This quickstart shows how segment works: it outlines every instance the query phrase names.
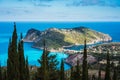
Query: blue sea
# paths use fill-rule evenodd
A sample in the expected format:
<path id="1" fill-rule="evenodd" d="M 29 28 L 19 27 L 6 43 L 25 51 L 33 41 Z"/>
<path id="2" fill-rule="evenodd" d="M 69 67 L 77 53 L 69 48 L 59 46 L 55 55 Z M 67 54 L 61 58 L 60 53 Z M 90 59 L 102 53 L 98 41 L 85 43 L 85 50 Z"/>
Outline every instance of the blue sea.
<path id="1" fill-rule="evenodd" d="M 37 29 L 41 31 L 46 30 L 46 29 L 55 27 L 56 28 L 71 28 L 78 27 L 82 26 L 87 27 L 94 30 L 102 32 L 108 34 L 112 37 L 114 43 L 115 42 L 120 42 L 120 22 L 16 22 L 17 28 L 17 30 L 18 36 L 21 32 L 25 36 L 28 30 L 32 28 L 33 28 Z M 8 42 L 10 37 L 11 37 L 13 30 L 13 22 L 0 22 L 0 62 L 2 66 L 6 66 L 8 64 L 6 64 L 8 48 Z M 31 48 L 32 43 L 24 43 L 24 50 L 25 56 L 28 56 L 29 60 L 29 65 L 38 66 L 40 66 L 38 62 L 37 63 L 38 58 L 39 60 L 42 54 L 42 50 L 38 50 L 38 49 Z M 52 52 L 49 54 L 53 55 L 55 54 L 57 55 L 57 59 L 60 63 L 61 59 L 64 59 L 68 57 L 68 55 L 63 53 L 57 52 Z M 65 64 L 65 68 L 66 70 L 70 68 L 71 67 L 67 64 Z M 74 49 L 77 50 L 81 48 L 79 47 L 77 47 L 75 46 L 70 49 Z M 58 67 L 58 69 L 60 65 L 59 63 Z"/>

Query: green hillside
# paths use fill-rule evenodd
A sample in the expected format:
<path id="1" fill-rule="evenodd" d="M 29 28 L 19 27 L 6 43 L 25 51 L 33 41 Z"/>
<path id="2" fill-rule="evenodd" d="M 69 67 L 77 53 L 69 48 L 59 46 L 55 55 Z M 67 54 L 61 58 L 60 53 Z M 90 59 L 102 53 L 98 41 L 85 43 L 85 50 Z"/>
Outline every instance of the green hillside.
<path id="1" fill-rule="evenodd" d="M 42 47 L 43 40 L 45 37 L 47 47 L 50 49 L 56 49 L 60 48 L 64 46 L 75 45 L 83 44 L 85 38 L 87 39 L 87 43 L 93 43 L 101 41 L 107 41 L 111 40 L 111 37 L 109 35 L 99 32 L 89 29 L 85 27 L 76 27 L 76 28 L 60 29 L 55 28 L 51 28 L 47 30 L 43 31 L 39 31 L 34 29 L 30 29 L 27 34 L 25 38 L 24 37 L 24 41 L 33 41 L 34 43 L 34 45 L 32 46 L 37 47 Z"/>

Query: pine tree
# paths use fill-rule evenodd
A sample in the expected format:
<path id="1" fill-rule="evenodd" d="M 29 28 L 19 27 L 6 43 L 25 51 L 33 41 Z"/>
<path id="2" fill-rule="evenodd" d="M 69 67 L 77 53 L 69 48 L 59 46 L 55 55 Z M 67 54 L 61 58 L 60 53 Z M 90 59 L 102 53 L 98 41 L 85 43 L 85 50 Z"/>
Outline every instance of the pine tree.
<path id="1" fill-rule="evenodd" d="M 87 49 L 86 40 L 85 38 L 84 45 L 84 49 L 83 58 L 82 71 L 82 80 L 88 80 L 88 71 L 87 58 Z"/>
<path id="2" fill-rule="evenodd" d="M 61 64 L 60 71 L 60 80 L 65 80 L 64 67 L 64 62 L 65 61 L 61 60 Z"/>
<path id="3" fill-rule="evenodd" d="M 18 48 L 19 60 L 19 68 L 20 76 L 20 80 L 26 80 L 25 75 L 25 64 L 24 51 L 23 43 L 22 39 L 23 37 L 22 36 L 22 32 L 21 34 L 21 38 L 18 44 Z"/>
<path id="4" fill-rule="evenodd" d="M 107 52 L 107 56 L 106 59 L 107 57 L 107 62 L 105 74 L 105 79 L 103 80 L 111 80 L 110 73 L 110 59 L 109 52 Z"/>
<path id="5" fill-rule="evenodd" d="M 30 80 L 29 68 L 28 63 L 28 57 L 26 57 L 25 66 L 25 80 Z"/>
<path id="6" fill-rule="evenodd" d="M 2 78 L 2 68 L 0 63 L 0 80 L 4 80 Z"/>

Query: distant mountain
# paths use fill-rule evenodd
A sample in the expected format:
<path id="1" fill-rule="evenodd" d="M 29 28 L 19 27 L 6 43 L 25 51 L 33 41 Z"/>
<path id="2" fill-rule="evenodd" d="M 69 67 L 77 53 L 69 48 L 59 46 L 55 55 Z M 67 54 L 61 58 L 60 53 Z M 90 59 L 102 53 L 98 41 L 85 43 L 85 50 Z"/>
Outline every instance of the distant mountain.
<path id="1" fill-rule="evenodd" d="M 38 48 L 42 48 L 43 44 L 43 40 L 45 37 L 47 47 L 49 48 L 47 49 L 58 49 L 63 47 L 64 46 L 76 45 L 83 44 L 84 42 L 85 36 L 86 34 L 87 43 L 95 43 L 101 41 L 109 41 L 113 39 L 107 34 L 106 34 L 92 30 L 88 28 L 84 27 L 77 27 L 75 28 L 67 28 L 63 29 L 51 28 L 44 31 L 40 31 L 35 29 L 32 29 L 28 30 L 28 31 L 24 39 L 25 42 L 31 42 L 35 43 L 33 45 L 33 47 Z"/>

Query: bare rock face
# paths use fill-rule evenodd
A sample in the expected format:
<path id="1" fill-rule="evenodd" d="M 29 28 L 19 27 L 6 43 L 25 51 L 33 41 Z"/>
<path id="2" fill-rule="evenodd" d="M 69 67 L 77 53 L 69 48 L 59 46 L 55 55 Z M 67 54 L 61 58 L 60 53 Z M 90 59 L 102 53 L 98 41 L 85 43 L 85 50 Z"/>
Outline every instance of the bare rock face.
<path id="1" fill-rule="evenodd" d="M 32 29 L 28 30 L 28 31 L 24 39 L 22 39 L 26 42 L 32 42 L 34 43 L 33 46 L 39 48 L 37 47 L 42 47 L 43 45 L 42 46 L 44 37 L 46 41 L 46 46 L 50 49 L 58 49 L 64 47 L 62 46 L 66 46 L 78 44 L 82 44 L 84 43 L 84 39 L 86 35 L 87 41 L 87 43 L 92 43 L 90 44 L 103 41 L 110 41 L 113 39 L 107 34 L 106 34 L 92 30 L 88 28 L 84 27 L 77 27 L 75 28 L 67 28 L 61 29 L 55 28 L 51 28 L 44 31 L 40 31 L 35 29 Z"/>

